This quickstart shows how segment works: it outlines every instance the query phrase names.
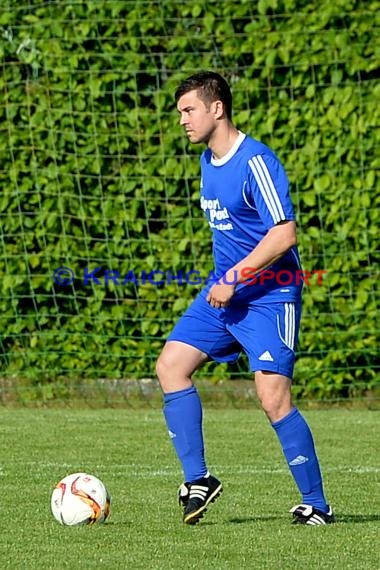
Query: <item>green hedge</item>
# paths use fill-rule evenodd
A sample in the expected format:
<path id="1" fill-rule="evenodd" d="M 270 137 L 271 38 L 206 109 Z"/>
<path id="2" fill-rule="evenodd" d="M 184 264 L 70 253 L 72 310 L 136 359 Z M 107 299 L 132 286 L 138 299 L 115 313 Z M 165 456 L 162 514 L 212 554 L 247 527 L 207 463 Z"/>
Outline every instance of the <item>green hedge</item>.
<path id="1" fill-rule="evenodd" d="M 305 397 L 329 398 L 359 395 L 380 385 L 374 361 L 378 350 L 377 285 L 379 257 L 379 106 L 380 86 L 376 81 L 379 56 L 374 19 L 380 2 L 363 0 L 309 1 L 297 0 L 145 2 L 114 1 L 54 2 L 23 6 L 13 0 L 0 7 L 0 53 L 2 61 L 0 115 L 0 213 L 1 257 L 0 305 L 2 325 L 2 376 L 26 385 L 107 378 L 139 378 L 154 375 L 154 362 L 168 332 L 197 289 L 174 284 L 166 287 L 86 286 L 80 280 L 84 267 L 115 268 L 123 273 L 153 269 L 201 269 L 205 276 L 212 265 L 209 234 L 199 206 L 198 156 L 201 149 L 188 144 L 180 130 L 172 94 L 179 80 L 202 67 L 218 70 L 230 80 L 234 95 L 234 120 L 238 127 L 273 147 L 287 168 L 298 216 L 300 250 L 305 269 L 327 269 L 323 285 L 306 287 L 301 338 L 295 378 L 296 394 Z M 208 365 L 203 373 L 215 379 L 248 375 L 245 359 L 233 367 Z M 52 282 L 54 268 L 69 265 L 77 276 L 72 286 L 60 287 Z"/>

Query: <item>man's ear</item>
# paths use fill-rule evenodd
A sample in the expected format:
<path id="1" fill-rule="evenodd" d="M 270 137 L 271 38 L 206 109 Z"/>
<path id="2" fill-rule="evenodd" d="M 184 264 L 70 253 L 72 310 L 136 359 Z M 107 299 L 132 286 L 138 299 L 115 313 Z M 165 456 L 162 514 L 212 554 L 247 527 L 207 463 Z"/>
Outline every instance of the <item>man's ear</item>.
<path id="1" fill-rule="evenodd" d="M 218 100 L 213 102 L 211 107 L 214 115 L 216 119 L 218 119 L 223 118 L 224 114 L 224 105 L 222 101 Z"/>

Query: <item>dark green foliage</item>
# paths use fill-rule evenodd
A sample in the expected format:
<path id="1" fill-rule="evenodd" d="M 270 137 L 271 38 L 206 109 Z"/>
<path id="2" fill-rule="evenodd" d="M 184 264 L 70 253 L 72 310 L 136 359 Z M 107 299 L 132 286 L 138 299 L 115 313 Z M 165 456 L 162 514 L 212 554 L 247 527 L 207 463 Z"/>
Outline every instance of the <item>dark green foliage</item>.
<path id="1" fill-rule="evenodd" d="M 234 92 L 234 120 L 238 127 L 273 147 L 287 168 L 298 215 L 300 249 L 305 270 L 327 269 L 321 287 L 315 274 L 305 289 L 303 325 L 295 381 L 298 395 L 324 398 L 359 395 L 378 386 L 375 361 L 378 350 L 379 184 L 379 85 L 376 81 L 379 56 L 375 19 L 380 7 L 379 1 L 351 0 L 317 1 L 294 0 L 159 2 L 106 1 L 30 3 L 22 6 L 14 0 L 2 3 L 0 10 L 0 53 L 2 64 L 0 79 L 0 207 L 2 376 L 31 385 L 69 380 L 153 376 L 154 361 L 173 323 L 194 296 L 197 288 L 189 286 L 84 285 L 81 278 L 85 267 L 118 270 L 123 277 L 130 271 L 199 269 L 205 277 L 211 266 L 210 236 L 199 207 L 198 148 L 189 146 L 180 130 L 172 95 L 179 80 L 201 68 L 214 68 L 228 77 Z M 245 359 L 235 368 L 208 366 L 206 371 L 213 379 L 247 375 Z M 77 276 L 72 285 L 60 288 L 51 278 L 55 267 L 70 266 Z"/>

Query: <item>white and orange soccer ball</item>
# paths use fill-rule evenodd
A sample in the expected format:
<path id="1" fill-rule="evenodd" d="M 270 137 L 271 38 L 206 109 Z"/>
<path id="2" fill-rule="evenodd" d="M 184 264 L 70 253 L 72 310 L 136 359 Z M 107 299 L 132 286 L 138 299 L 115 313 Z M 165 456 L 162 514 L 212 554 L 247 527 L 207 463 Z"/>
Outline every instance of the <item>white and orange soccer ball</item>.
<path id="1" fill-rule="evenodd" d="M 85 473 L 75 473 L 65 477 L 58 483 L 53 491 L 51 498 L 51 508 L 54 518 L 63 525 L 70 526 L 91 524 L 104 522 L 109 517 L 110 511 L 110 496 L 103 482 L 98 478 L 92 475 Z"/>

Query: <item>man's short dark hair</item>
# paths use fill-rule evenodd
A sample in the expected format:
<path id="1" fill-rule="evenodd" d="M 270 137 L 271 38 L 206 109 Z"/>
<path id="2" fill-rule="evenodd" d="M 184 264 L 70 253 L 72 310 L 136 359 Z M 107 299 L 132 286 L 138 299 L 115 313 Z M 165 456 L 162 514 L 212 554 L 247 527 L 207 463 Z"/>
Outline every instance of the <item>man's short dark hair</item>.
<path id="1" fill-rule="evenodd" d="M 175 93 L 175 101 L 178 102 L 179 98 L 191 91 L 196 90 L 198 96 L 205 104 L 207 109 L 215 101 L 219 100 L 223 103 L 226 116 L 231 120 L 232 114 L 232 96 L 230 88 L 227 82 L 222 76 L 217 73 L 209 71 L 202 71 L 192 75 L 180 83 Z"/>

